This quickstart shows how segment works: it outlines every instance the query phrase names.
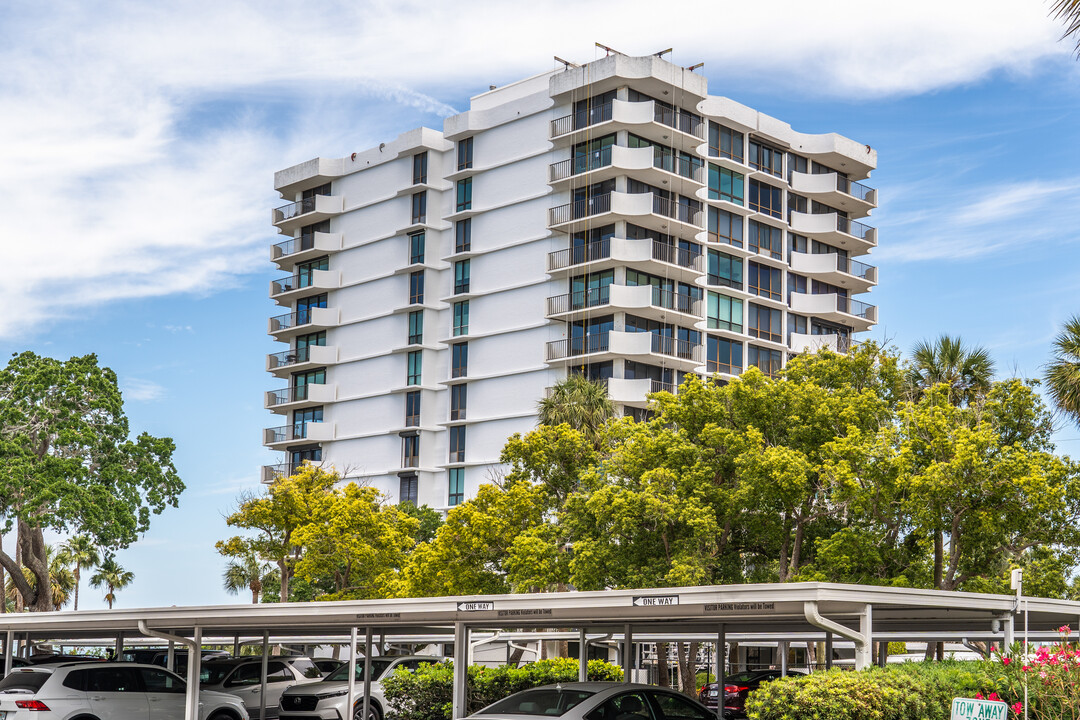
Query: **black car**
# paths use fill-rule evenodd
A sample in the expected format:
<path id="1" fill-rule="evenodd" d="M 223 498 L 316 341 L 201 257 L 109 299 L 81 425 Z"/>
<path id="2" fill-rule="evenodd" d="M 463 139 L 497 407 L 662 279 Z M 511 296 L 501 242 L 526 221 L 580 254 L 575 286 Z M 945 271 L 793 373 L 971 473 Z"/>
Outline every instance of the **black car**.
<path id="1" fill-rule="evenodd" d="M 724 709 L 723 718 L 746 718 L 745 705 L 748 694 L 759 687 L 763 683 L 780 678 L 784 674 L 779 670 L 765 670 L 738 673 L 734 675 L 724 677 L 725 682 L 724 693 Z M 717 707 L 718 693 L 717 683 L 710 683 L 703 687 L 699 695 L 698 700 L 714 711 Z M 788 670 L 787 676 L 804 675 L 804 671 Z"/>

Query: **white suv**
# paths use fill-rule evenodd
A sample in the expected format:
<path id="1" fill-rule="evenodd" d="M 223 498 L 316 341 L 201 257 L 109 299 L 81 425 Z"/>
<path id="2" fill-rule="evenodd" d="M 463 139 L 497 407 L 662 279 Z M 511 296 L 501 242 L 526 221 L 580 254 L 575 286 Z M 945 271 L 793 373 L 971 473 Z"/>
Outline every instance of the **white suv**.
<path id="1" fill-rule="evenodd" d="M 131 663 L 94 662 L 77 662 L 51 666 L 32 666 L 14 669 L 10 675 L 0 681 L 0 719 L 11 720 L 183 720 L 185 704 L 185 680 L 157 666 Z M 232 695 L 200 691 L 199 720 L 251 720 L 241 701 Z"/>

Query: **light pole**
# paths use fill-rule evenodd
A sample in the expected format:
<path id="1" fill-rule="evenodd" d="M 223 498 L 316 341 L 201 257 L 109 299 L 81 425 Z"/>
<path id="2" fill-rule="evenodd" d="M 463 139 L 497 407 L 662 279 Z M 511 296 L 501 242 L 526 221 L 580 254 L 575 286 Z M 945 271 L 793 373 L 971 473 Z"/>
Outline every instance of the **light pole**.
<path id="1" fill-rule="evenodd" d="M 1023 597 L 1023 568 L 1012 569 L 1011 576 L 1011 589 L 1016 590 L 1016 600 L 1013 611 L 1015 625 L 1015 613 Z M 1024 617 L 1025 621 L 1024 628 L 1023 655 L 1021 662 L 1021 666 L 1026 665 L 1028 653 L 1028 603 L 1024 599 Z M 1024 698 L 1023 702 L 1024 720 L 1028 720 L 1028 674 L 1024 671 Z"/>

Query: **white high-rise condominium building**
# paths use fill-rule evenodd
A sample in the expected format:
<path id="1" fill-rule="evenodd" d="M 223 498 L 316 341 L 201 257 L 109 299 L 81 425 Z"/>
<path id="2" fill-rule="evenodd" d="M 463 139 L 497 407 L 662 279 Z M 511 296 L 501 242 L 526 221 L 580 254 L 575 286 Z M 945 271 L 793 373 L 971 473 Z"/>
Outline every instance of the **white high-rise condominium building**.
<path id="1" fill-rule="evenodd" d="M 471 496 L 496 470 L 507 436 L 535 428 L 537 400 L 570 371 L 606 379 L 609 395 L 627 413 L 646 413 L 649 392 L 676 389 L 686 373 L 729 378 L 752 366 L 774 375 L 791 355 L 824 346 L 844 351 L 855 334 L 876 324 L 876 307 L 856 298 L 876 285 L 876 268 L 858 260 L 877 244 L 876 230 L 861 222 L 876 205 L 876 191 L 861 183 L 877 163 L 871 147 L 834 134 L 810 134 L 724 97 L 708 95 L 706 78 L 659 58 L 615 55 L 537 76 L 473 97 L 468 111 L 445 119 L 442 131 L 420 128 L 366 151 L 335 159 L 318 158 L 275 173 L 275 187 L 289 203 L 273 211 L 273 224 L 286 239 L 272 246 L 272 259 L 285 277 L 271 283 L 270 296 L 279 307 L 268 328 L 284 349 L 267 357 L 267 370 L 285 385 L 266 393 L 266 405 L 279 419 L 263 444 L 285 456 L 264 470 L 265 481 L 307 459 L 369 481 L 395 501 L 410 500 L 444 510 Z"/>

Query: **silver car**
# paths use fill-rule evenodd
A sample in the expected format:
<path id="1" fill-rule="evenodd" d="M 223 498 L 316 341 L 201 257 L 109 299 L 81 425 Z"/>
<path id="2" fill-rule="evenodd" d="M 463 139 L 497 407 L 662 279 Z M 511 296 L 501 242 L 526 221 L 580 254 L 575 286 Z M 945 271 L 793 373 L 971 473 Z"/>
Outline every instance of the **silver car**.
<path id="1" fill-rule="evenodd" d="M 516 693 L 469 716 L 478 720 L 535 720 L 536 716 L 560 717 L 564 720 L 646 720 L 676 718 L 680 720 L 716 720 L 716 715 L 701 704 L 673 690 L 646 685 L 617 682 L 573 682 L 535 688 Z"/>
<path id="2" fill-rule="evenodd" d="M 359 720 L 362 714 L 364 660 L 358 660 L 356 664 L 356 687 L 357 699 L 351 712 L 348 707 L 348 664 L 343 665 L 319 682 L 289 688 L 281 695 L 279 720 Z M 375 657 L 371 658 L 372 674 L 369 720 L 382 720 L 385 715 L 386 704 L 380 679 L 402 667 L 413 671 L 422 664 L 439 663 L 447 658 L 432 656 L 394 656 L 390 657 Z"/>
<path id="3" fill-rule="evenodd" d="M 70 718 L 117 720 L 184 720 L 186 683 L 180 677 L 160 667 L 145 664 L 101 662 L 78 662 L 63 664 L 14 668 L 11 674 L 0 680 L 0 718 L 7 720 L 65 720 Z M 199 696 L 199 720 L 249 720 L 249 715 L 239 700 L 231 695 L 200 691 Z"/>
<path id="4" fill-rule="evenodd" d="M 299 656 L 269 657 L 267 668 L 266 696 L 263 700 L 261 677 L 262 657 L 227 658 L 206 660 L 201 664 L 200 689 L 227 693 L 240 699 L 253 719 L 259 717 L 261 705 L 265 700 L 266 718 L 277 718 L 280 696 L 288 688 L 298 684 L 317 682 L 322 679 L 321 673 L 310 658 Z"/>

